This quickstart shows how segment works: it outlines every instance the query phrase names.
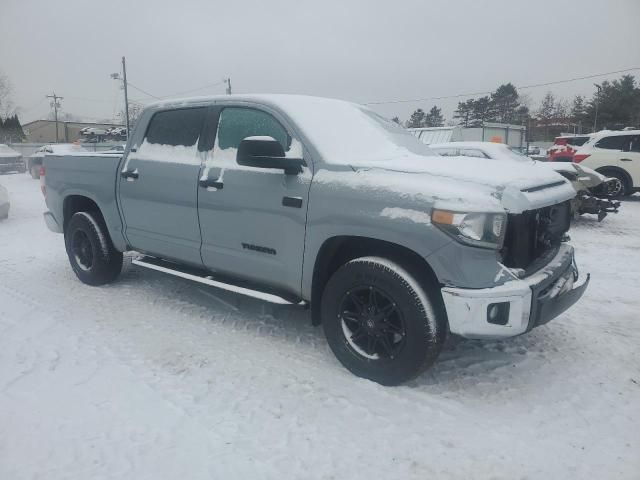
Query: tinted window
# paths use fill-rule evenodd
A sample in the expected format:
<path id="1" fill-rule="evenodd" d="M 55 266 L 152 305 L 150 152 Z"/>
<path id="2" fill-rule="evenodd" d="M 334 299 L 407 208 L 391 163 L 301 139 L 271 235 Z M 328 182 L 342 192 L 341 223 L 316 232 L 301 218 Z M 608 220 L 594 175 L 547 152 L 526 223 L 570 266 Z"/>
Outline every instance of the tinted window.
<path id="1" fill-rule="evenodd" d="M 271 115 L 256 109 L 246 108 L 224 108 L 221 113 L 218 128 L 217 144 L 220 149 L 232 148 L 237 149 L 241 141 L 247 137 L 256 136 L 269 136 L 280 142 L 286 152 L 289 150 L 291 143 L 291 138 L 279 122 Z"/>
<path id="2" fill-rule="evenodd" d="M 624 135 L 615 136 L 605 137 L 598 141 L 595 145 L 595 147 L 603 149 L 608 149 L 628 151 L 630 143 L 632 136 Z"/>
<path id="3" fill-rule="evenodd" d="M 152 118 L 148 127 L 146 137 L 146 141 L 150 143 L 157 144 L 177 146 L 191 146 L 195 145 L 200 135 L 205 113 L 205 108 L 192 108 L 188 109 L 171 110 L 156 113 Z"/>
<path id="4" fill-rule="evenodd" d="M 632 140 L 631 145 L 630 151 L 635 152 L 640 152 L 640 135 L 638 136 L 634 136 Z"/>
<path id="5" fill-rule="evenodd" d="M 437 152 L 439 155 L 446 156 L 454 156 L 458 155 L 458 152 L 456 148 L 433 148 L 433 150 Z"/>
<path id="6" fill-rule="evenodd" d="M 485 158 L 489 158 L 485 153 L 479 150 L 475 149 L 461 149 L 460 151 L 460 155 L 470 157 Z"/>
<path id="7" fill-rule="evenodd" d="M 575 137 L 567 139 L 567 143 L 570 145 L 577 146 L 581 146 L 585 144 L 589 139 L 589 138 L 590 137 L 587 136 L 583 137 Z"/>

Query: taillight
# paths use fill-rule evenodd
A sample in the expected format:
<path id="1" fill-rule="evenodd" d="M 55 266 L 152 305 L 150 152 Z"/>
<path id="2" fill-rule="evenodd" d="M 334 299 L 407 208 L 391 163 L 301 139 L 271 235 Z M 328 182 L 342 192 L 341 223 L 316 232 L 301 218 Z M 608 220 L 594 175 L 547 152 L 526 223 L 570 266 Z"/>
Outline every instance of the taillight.
<path id="1" fill-rule="evenodd" d="M 42 194 L 46 197 L 45 175 L 45 169 L 44 165 L 41 165 L 39 170 L 40 182 L 40 186 Z"/>
<path id="2" fill-rule="evenodd" d="M 590 156 L 590 154 L 574 154 L 573 159 L 573 160 L 575 163 L 579 163 L 581 162 Z"/>

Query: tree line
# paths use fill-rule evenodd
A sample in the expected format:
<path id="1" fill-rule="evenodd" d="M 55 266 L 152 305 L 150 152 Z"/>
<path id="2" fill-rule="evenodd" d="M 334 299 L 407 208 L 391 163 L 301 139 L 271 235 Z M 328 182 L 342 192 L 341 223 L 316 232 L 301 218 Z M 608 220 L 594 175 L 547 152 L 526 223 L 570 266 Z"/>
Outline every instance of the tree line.
<path id="1" fill-rule="evenodd" d="M 24 141 L 26 138 L 19 120 L 17 114 L 15 114 L 4 119 L 0 116 L 0 143 L 18 143 Z"/>
<path id="2" fill-rule="evenodd" d="M 546 140 L 562 132 L 585 133 L 603 129 L 621 129 L 627 127 L 640 128 L 640 88 L 633 75 L 624 75 L 620 79 L 603 81 L 596 89 L 590 98 L 577 94 L 570 100 L 555 96 L 551 91 L 547 92 L 535 109 L 531 107 L 531 99 L 526 95 L 520 95 L 513 83 L 502 84 L 491 94 L 459 102 L 452 119 L 447 125 L 459 125 L 465 127 L 479 127 L 491 122 L 525 125 L 530 129 L 531 140 Z M 443 126 L 445 122 L 439 107 L 433 106 L 427 114 L 420 108 L 416 109 L 404 124 L 408 128 L 433 127 Z M 394 121 L 402 123 L 399 118 L 395 116 Z"/>

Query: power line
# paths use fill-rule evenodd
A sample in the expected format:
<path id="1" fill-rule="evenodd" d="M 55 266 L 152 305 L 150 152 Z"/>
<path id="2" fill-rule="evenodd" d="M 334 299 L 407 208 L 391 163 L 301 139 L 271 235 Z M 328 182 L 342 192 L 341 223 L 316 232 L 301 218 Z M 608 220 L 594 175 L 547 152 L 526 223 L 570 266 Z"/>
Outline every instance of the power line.
<path id="1" fill-rule="evenodd" d="M 219 82 L 208 84 L 203 86 L 188 90 L 174 93 L 160 97 L 152 94 L 129 82 L 128 81 L 128 85 L 142 93 L 155 99 L 160 100 L 168 98 L 182 95 L 210 88 L 224 84 L 227 84 L 230 88 L 230 79 L 226 78 Z"/>
<path id="2" fill-rule="evenodd" d="M 484 91 L 480 92 L 464 93 L 460 94 L 434 97 L 428 97 L 413 99 L 404 99 L 385 101 L 380 101 L 366 102 L 365 105 L 376 105 L 391 104 L 406 103 L 448 99 L 483 95 L 487 95 L 493 93 L 492 91 Z M 590 75 L 561 80 L 542 83 L 519 86 L 515 87 L 519 90 L 529 89 L 534 88 L 559 84 L 611 75 L 633 71 L 640 70 L 640 67 L 634 67 L 626 69 Z"/>
<path id="3" fill-rule="evenodd" d="M 153 98 L 158 99 L 156 100 L 160 100 L 163 98 L 154 95 L 136 86 L 130 82 L 127 82 L 127 85 L 144 94 Z"/>

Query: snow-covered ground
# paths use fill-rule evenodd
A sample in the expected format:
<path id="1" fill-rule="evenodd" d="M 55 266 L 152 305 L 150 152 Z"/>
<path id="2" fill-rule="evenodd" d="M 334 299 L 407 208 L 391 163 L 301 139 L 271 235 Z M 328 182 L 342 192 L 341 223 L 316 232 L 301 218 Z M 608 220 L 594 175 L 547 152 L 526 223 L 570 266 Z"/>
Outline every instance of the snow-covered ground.
<path id="1" fill-rule="evenodd" d="M 308 312 L 292 307 L 271 305 L 132 266 L 117 283 L 96 289 L 79 283 L 68 264 L 61 236 L 48 232 L 40 214 L 46 208 L 37 182 L 24 175 L 0 176 L 9 191 L 12 203 L 9 220 L 0 222 L 0 479 L 238 479 L 285 478 L 366 479 L 389 478 L 499 479 L 640 478 L 640 197 L 625 201 L 620 213 L 600 223 L 581 219 L 571 231 L 580 268 L 592 272 L 592 282 L 581 302 L 556 320 L 524 336 L 506 341 L 460 341 L 449 346 L 434 368 L 409 385 L 390 389 L 355 377 L 339 365 L 327 346 L 320 329 L 311 326 Z"/>

